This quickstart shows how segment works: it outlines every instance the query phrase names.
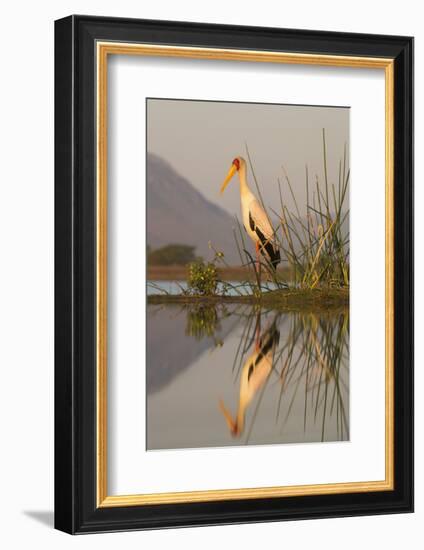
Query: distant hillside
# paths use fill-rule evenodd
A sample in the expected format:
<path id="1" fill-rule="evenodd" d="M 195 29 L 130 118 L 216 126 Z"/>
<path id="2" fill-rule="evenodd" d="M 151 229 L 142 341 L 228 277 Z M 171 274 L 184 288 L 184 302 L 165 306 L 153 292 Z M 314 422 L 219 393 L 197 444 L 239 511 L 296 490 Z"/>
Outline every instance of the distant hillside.
<path id="1" fill-rule="evenodd" d="M 147 154 L 147 242 L 151 248 L 157 248 L 172 243 L 178 243 L 195 246 L 196 254 L 208 259 L 213 255 L 208 246 L 209 240 L 219 250 L 224 252 L 226 261 L 232 265 L 239 265 L 240 263 L 233 235 L 233 229 L 235 222 L 227 212 L 204 197 L 189 181 L 182 177 L 165 161 L 156 155 Z"/>

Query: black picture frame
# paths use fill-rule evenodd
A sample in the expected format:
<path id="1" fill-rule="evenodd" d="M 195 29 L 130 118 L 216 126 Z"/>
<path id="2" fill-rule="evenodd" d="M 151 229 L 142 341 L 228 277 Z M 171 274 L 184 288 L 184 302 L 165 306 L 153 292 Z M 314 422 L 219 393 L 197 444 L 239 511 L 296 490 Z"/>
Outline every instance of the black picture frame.
<path id="1" fill-rule="evenodd" d="M 139 529 L 255 522 L 409 512 L 413 511 L 413 39 L 409 37 L 234 26 L 82 16 L 74 15 L 55 22 L 55 528 L 72 534 Z M 394 59 L 394 312 L 395 324 L 394 347 L 394 490 L 386 491 L 139 506 L 97 507 L 96 493 L 96 160 L 95 45 L 98 40 L 277 51 L 345 56 L 380 57 Z"/>

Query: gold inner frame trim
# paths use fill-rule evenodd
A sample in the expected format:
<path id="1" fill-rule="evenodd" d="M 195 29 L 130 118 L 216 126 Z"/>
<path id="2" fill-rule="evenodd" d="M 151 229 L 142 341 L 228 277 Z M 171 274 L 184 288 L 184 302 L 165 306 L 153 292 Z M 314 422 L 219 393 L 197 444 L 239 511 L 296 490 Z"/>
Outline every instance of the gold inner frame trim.
<path id="1" fill-rule="evenodd" d="M 394 137 L 394 60 L 389 58 L 378 58 L 261 51 L 191 47 L 180 47 L 160 45 L 98 41 L 96 45 L 97 63 L 97 220 L 97 336 L 96 349 L 97 371 L 97 507 L 112 507 L 264 498 L 383 491 L 394 490 Z M 321 484 L 181 492 L 140 494 L 109 496 L 107 492 L 107 63 L 109 55 L 130 55 L 274 63 L 358 68 L 385 69 L 385 183 L 386 187 L 385 198 L 385 282 L 386 286 L 385 337 L 385 480 Z"/>

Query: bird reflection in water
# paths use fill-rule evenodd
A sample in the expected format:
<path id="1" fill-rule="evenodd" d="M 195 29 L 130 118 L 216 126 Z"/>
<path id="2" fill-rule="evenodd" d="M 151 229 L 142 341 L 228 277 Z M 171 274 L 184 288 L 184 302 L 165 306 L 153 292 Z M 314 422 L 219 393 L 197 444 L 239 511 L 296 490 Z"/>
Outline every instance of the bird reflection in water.
<path id="1" fill-rule="evenodd" d="M 221 399 L 219 403 L 220 409 L 223 414 L 231 434 L 234 437 L 240 437 L 244 430 L 246 411 L 257 393 L 264 387 L 272 371 L 275 353 L 280 337 L 280 333 L 277 327 L 277 322 L 278 316 L 275 316 L 271 324 L 265 330 L 261 331 L 261 316 L 258 312 L 256 320 L 256 325 L 254 350 L 245 361 L 241 371 L 240 382 L 238 408 L 234 418 L 224 404 Z"/>

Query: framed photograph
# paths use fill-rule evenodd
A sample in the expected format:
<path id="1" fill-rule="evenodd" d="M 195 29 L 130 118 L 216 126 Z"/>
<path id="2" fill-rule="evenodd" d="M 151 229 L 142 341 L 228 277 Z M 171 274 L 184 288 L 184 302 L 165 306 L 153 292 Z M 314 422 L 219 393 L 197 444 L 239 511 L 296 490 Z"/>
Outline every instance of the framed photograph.
<path id="1" fill-rule="evenodd" d="M 413 38 L 405 37 L 72 16 L 55 23 L 55 527 L 72 534 L 124 530 L 404 512 L 413 511 Z"/>

